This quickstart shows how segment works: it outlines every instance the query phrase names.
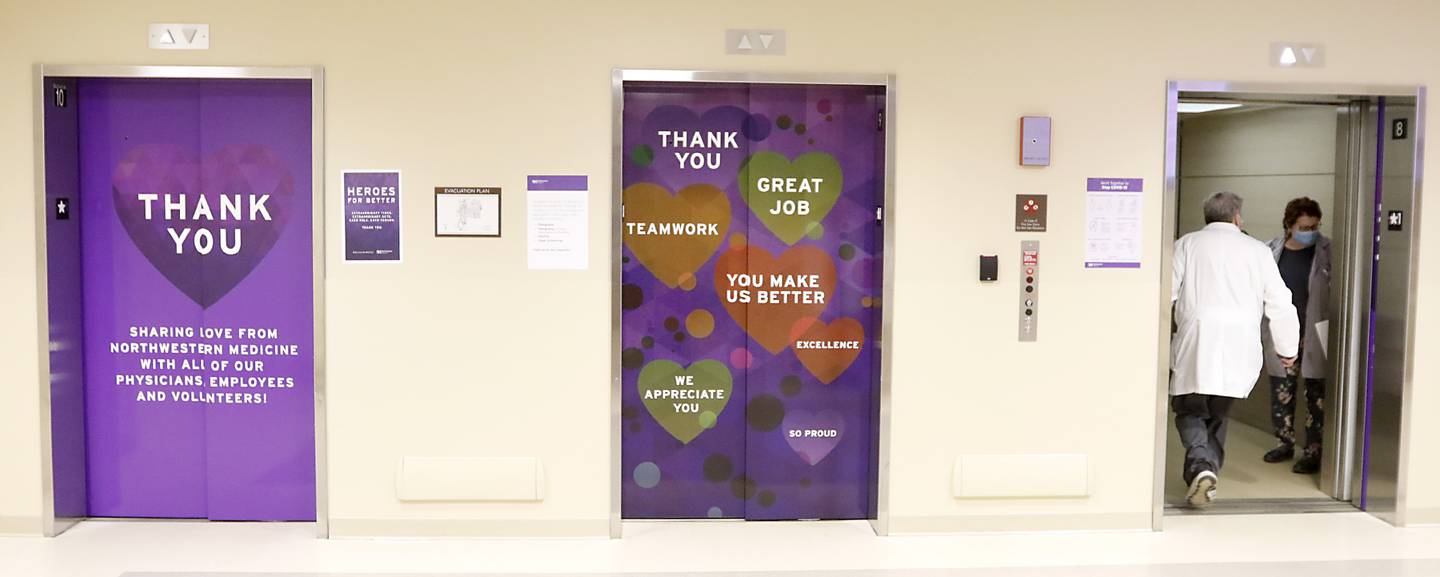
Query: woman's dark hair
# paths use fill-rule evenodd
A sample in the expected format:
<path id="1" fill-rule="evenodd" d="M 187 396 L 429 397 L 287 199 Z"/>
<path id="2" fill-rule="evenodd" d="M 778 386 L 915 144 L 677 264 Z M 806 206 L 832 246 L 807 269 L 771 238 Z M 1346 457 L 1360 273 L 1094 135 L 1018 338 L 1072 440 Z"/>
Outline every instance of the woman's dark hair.
<path id="1" fill-rule="evenodd" d="M 1319 203 L 1308 197 L 1302 197 L 1291 200 L 1285 207 L 1283 219 L 1283 227 L 1287 234 L 1301 216 L 1312 216 L 1318 219 L 1322 218 L 1322 213 Z"/>

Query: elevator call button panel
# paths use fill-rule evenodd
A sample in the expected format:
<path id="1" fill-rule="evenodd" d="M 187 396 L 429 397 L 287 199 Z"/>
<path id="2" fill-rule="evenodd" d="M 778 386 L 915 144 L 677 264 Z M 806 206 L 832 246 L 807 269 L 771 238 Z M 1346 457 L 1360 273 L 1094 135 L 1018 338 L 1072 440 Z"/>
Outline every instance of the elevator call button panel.
<path id="1" fill-rule="evenodd" d="M 1024 342 L 1033 342 L 1037 340 L 1039 292 L 1038 284 L 1040 271 L 1039 258 L 1039 241 L 1021 241 L 1021 278 L 1019 298 L 1019 341 Z"/>

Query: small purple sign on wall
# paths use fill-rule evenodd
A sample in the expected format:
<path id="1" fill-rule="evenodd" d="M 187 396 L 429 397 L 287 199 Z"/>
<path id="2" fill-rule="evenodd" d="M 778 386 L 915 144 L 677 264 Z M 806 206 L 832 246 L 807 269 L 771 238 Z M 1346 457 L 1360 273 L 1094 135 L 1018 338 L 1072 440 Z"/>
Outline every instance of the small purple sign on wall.
<path id="1" fill-rule="evenodd" d="M 532 191 L 588 191 L 588 175 L 529 175 L 527 179 L 527 190 Z"/>
<path id="2" fill-rule="evenodd" d="M 1143 179 L 1135 178 L 1087 178 L 1087 191 L 1092 192 L 1133 192 L 1138 193 L 1143 191 Z"/>
<path id="3" fill-rule="evenodd" d="M 401 175 L 399 171 L 344 171 L 342 175 L 344 196 L 345 240 L 345 261 L 384 261 L 397 262 L 401 260 L 400 205 Z"/>
<path id="4" fill-rule="evenodd" d="M 1142 259 L 1143 203 L 1143 178 L 1087 178 L 1086 268 L 1140 268 Z"/>

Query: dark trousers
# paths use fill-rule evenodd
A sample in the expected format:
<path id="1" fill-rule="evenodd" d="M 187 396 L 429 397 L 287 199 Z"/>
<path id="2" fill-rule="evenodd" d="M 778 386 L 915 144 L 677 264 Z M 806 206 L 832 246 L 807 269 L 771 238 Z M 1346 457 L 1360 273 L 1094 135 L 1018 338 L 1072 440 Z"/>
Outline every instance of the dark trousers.
<path id="1" fill-rule="evenodd" d="M 1225 452 L 1224 445 L 1228 422 L 1228 414 L 1236 399 L 1227 397 L 1199 394 L 1171 396 L 1171 407 L 1175 415 L 1175 424 L 1186 453 L 1184 469 L 1182 473 L 1184 482 L 1188 485 L 1200 472 L 1208 470 L 1218 474 L 1224 462 Z"/>
<path id="2" fill-rule="evenodd" d="M 1320 457 L 1323 435 L 1325 381 L 1321 379 L 1300 378 L 1293 375 L 1285 377 L 1270 377 L 1272 397 L 1272 424 L 1280 444 L 1292 447 L 1296 442 L 1296 434 L 1294 420 L 1297 402 L 1296 395 L 1297 391 L 1296 380 L 1304 380 L 1304 394 L 1309 414 L 1304 427 L 1305 433 L 1302 455 L 1307 458 L 1316 458 Z"/>

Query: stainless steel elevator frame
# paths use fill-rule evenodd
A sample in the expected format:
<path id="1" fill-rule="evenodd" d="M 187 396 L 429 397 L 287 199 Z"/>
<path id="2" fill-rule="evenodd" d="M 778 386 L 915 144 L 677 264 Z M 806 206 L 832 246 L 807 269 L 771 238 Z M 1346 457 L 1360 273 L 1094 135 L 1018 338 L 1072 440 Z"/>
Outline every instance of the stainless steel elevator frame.
<path id="1" fill-rule="evenodd" d="M 221 79 L 304 79 L 311 83 L 312 259 L 315 446 L 316 450 L 316 529 L 318 538 L 329 538 L 328 465 L 326 404 L 325 289 L 326 267 L 324 137 L 324 72 L 322 67 L 53 65 L 52 65 L 35 65 L 33 78 L 35 169 L 38 346 L 43 508 L 42 516 L 43 534 L 48 537 L 57 536 L 80 522 L 83 518 L 56 518 L 53 462 L 50 353 L 49 344 L 47 225 L 48 205 L 46 200 L 45 107 L 49 96 L 45 89 L 47 78 Z"/>
<path id="2" fill-rule="evenodd" d="M 1425 88 L 1417 86 L 1286 84 L 1207 81 L 1172 81 L 1167 83 L 1163 206 L 1159 306 L 1155 465 L 1151 528 L 1161 531 L 1165 512 L 1166 437 L 1170 419 L 1167 408 L 1170 355 L 1172 257 L 1178 210 L 1178 102 L 1182 98 L 1330 103 L 1343 107 L 1337 129 L 1337 145 L 1336 186 L 1345 202 L 1337 202 L 1337 226 L 1332 274 L 1332 311 L 1329 346 L 1333 376 L 1327 384 L 1326 426 L 1336 440 L 1323 459 L 1322 490 L 1340 500 L 1362 502 L 1373 492 L 1379 501 L 1363 503 L 1367 511 L 1393 524 L 1404 525 L 1405 479 L 1409 455 L 1408 438 L 1409 410 L 1413 387 L 1414 333 L 1418 275 L 1419 212 L 1423 175 Z M 1367 130 L 1378 130 L 1386 124 L 1376 113 L 1379 102 L 1393 107 L 1413 107 L 1409 154 L 1396 159 L 1387 155 L 1382 167 L 1390 174 L 1390 161 L 1407 160 L 1408 173 L 1376 175 L 1375 140 L 1367 140 Z M 1381 251 L 1394 257 L 1380 260 L 1379 278 L 1386 278 L 1392 299 L 1376 304 L 1377 343 L 1383 341 L 1379 326 L 1382 322 L 1387 350 L 1368 355 L 1368 330 L 1371 325 L 1372 242 L 1380 242 Z M 1384 195 L 1384 209 L 1405 211 L 1408 222 L 1403 232 L 1388 232 L 1372 215 L 1376 188 L 1388 179 L 1394 195 Z M 1362 487 L 1368 455 L 1379 435 L 1363 416 L 1388 418 L 1383 432 L 1395 438 L 1380 440 L 1394 445 L 1372 451 L 1383 458 L 1381 475 L 1370 488 Z M 1376 379 L 1366 378 L 1372 361 L 1386 361 L 1387 373 Z M 1388 398 L 1373 400 L 1364 396 L 1368 382 L 1371 392 L 1386 392 Z M 1276 503 L 1263 503 L 1255 512 L 1283 511 Z M 1403 291 L 1403 298 L 1393 298 L 1397 286 Z M 1341 387 L 1342 379 L 1359 386 Z M 1408 182 L 1408 190 L 1393 190 Z M 1372 138 L 1387 138 L 1381 131 Z"/>
<path id="3" fill-rule="evenodd" d="M 622 385 L 620 355 L 622 350 L 621 331 L 622 312 L 619 288 L 622 282 L 621 260 L 623 249 L 623 109 L 624 83 L 628 81 L 772 84 L 819 84 L 885 86 L 885 160 L 883 261 L 881 334 L 877 340 L 881 367 L 878 421 L 879 432 L 876 518 L 868 520 L 877 535 L 889 535 L 889 467 L 891 357 L 889 353 L 893 320 L 893 293 L 895 234 L 895 148 L 896 138 L 895 105 L 896 87 L 894 75 L 876 74 L 821 74 L 635 69 L 617 69 L 612 70 L 612 130 L 611 285 L 612 322 L 611 345 L 611 431 L 610 502 L 609 520 L 611 538 L 621 538 L 623 530 L 621 511 Z"/>

